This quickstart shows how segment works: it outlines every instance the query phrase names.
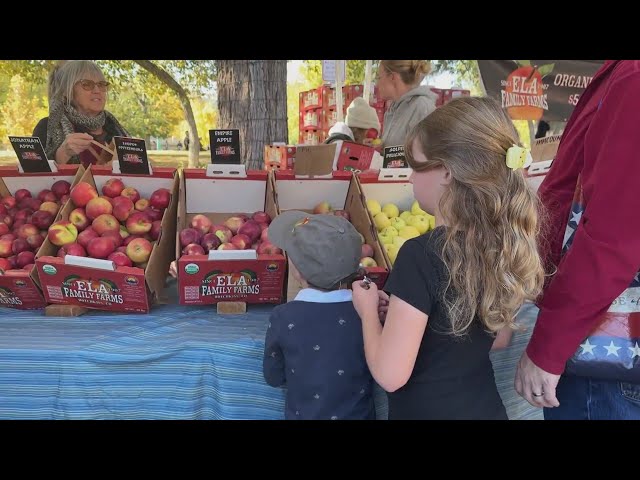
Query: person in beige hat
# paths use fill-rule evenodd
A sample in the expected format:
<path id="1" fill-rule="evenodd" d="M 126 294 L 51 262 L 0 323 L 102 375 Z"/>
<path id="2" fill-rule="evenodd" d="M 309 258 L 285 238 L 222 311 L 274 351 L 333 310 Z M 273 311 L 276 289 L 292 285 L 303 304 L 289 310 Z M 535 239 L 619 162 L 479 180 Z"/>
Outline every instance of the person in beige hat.
<path id="1" fill-rule="evenodd" d="M 360 97 L 356 97 L 348 107 L 345 122 L 338 122 L 329 130 L 329 136 L 325 141 L 326 145 L 332 143 L 338 140 L 352 141 L 359 143 L 364 144 L 367 137 L 367 133 L 372 129 L 376 131 L 377 135 L 380 131 L 380 123 L 374 108 L 370 106 L 364 98 Z"/>

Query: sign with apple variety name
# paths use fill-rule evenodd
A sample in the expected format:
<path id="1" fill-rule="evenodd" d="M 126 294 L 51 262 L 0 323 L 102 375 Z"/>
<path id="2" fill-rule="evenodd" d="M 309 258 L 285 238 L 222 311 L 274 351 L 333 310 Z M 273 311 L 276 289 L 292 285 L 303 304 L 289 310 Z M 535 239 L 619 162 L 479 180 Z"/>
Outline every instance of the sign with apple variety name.
<path id="1" fill-rule="evenodd" d="M 25 173 L 32 173 L 53 172 L 50 166 L 45 152 L 39 137 L 28 136 L 24 137 L 12 136 L 8 137 L 17 155 L 19 163 Z"/>
<path id="2" fill-rule="evenodd" d="M 604 62 L 600 60 L 478 60 L 482 81 L 488 96 L 498 99 L 513 120 L 524 120 L 567 121 L 582 94 Z"/>
<path id="3" fill-rule="evenodd" d="M 392 146 L 390 147 L 385 147 L 384 150 L 383 164 L 383 168 L 408 168 L 407 162 L 405 157 L 404 146 Z"/>
<path id="4" fill-rule="evenodd" d="M 211 164 L 241 164 L 239 130 L 237 129 L 229 129 L 225 130 L 219 129 L 209 130 L 210 138 Z"/>
<path id="5" fill-rule="evenodd" d="M 116 155 L 118 159 L 120 167 L 121 174 L 131 174 L 150 175 L 149 161 L 147 155 L 146 146 L 143 139 L 123 137 L 116 136 L 114 139 L 116 151 Z"/>
<path id="6" fill-rule="evenodd" d="M 336 83 L 336 60 L 322 60 L 322 80 L 325 82 Z M 346 70 L 346 60 L 339 60 L 339 62 L 342 62 L 342 67 L 343 77 Z M 341 77 L 342 82 L 344 82 L 344 78 Z"/>

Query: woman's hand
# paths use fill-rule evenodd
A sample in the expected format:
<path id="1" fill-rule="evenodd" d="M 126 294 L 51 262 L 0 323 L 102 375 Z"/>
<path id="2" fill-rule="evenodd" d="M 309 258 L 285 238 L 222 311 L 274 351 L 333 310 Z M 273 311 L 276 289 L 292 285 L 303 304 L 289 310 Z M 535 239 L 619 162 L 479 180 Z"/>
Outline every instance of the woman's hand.
<path id="1" fill-rule="evenodd" d="M 93 137 L 86 133 L 73 133 L 66 136 L 65 140 L 61 146 L 63 147 L 64 151 L 69 157 L 77 155 L 87 150 L 91 144 Z"/>
<path id="2" fill-rule="evenodd" d="M 173 278 L 177 278 L 178 275 L 177 270 L 177 265 L 176 261 L 172 261 L 170 265 L 169 272 L 169 273 Z"/>
<path id="3" fill-rule="evenodd" d="M 389 296 L 383 290 L 378 290 L 378 315 L 381 323 L 384 324 L 389 306 Z"/>
<path id="4" fill-rule="evenodd" d="M 353 290 L 352 300 L 355 308 L 361 319 L 365 316 L 373 313 L 377 315 L 379 302 L 378 288 L 375 283 L 370 283 L 368 290 L 362 286 L 362 280 L 358 280 L 352 283 L 352 292 Z"/>

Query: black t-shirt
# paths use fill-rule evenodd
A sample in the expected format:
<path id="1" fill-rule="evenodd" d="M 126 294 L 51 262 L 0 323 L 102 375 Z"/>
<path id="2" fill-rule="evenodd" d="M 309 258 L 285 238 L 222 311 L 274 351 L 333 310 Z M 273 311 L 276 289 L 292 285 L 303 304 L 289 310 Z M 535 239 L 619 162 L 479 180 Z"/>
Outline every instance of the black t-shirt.
<path id="1" fill-rule="evenodd" d="M 452 336 L 450 322 L 441 300 L 448 280 L 447 270 L 439 255 L 445 227 L 439 227 L 425 235 L 406 241 L 400 250 L 384 290 L 408 303 L 428 315 L 428 322 L 410 379 L 405 386 L 389 394 L 389 419 L 507 419 L 506 411 L 497 390 L 493 369 L 489 354 L 495 335 L 486 332 L 480 320 L 476 319 L 465 336 Z"/>

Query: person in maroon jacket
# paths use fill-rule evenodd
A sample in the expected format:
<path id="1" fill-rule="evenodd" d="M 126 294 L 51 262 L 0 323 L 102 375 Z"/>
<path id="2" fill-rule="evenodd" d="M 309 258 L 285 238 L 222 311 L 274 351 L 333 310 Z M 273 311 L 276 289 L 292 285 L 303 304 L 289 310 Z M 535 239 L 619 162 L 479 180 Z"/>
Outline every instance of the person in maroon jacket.
<path id="1" fill-rule="evenodd" d="M 530 342 L 520 361 L 515 378 L 515 387 L 518 393 L 534 406 L 544 407 L 545 419 L 607 419 L 611 418 L 640 419 L 640 384 L 630 383 L 619 378 L 600 378 L 572 375 L 565 372 L 565 364 L 577 352 L 585 353 L 585 340 L 622 292 L 638 283 L 638 271 L 640 267 L 640 224 L 637 220 L 640 207 L 640 61 L 607 61 L 594 77 L 582 95 L 565 129 L 556 158 L 538 193 L 548 215 L 546 241 L 542 246 L 545 263 L 556 270 L 538 303 L 540 311 Z M 635 368 L 640 368 L 638 342 L 628 348 L 612 347 L 611 355 L 629 355 Z M 582 186 L 582 199 L 577 204 L 573 202 L 578 181 Z M 606 345 L 598 345 L 596 349 L 605 349 Z"/>

